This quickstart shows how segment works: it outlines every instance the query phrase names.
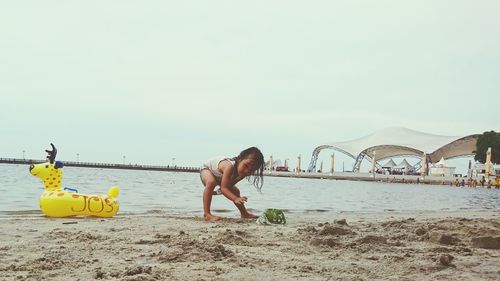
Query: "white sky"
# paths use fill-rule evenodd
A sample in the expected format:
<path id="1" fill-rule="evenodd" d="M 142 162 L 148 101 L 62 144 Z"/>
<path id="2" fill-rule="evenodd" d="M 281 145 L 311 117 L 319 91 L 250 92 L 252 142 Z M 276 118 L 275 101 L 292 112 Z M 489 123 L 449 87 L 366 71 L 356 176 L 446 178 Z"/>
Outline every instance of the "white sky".
<path id="1" fill-rule="evenodd" d="M 110 162 L 121 163 L 125 154 L 127 163 L 152 164 L 170 164 L 198 166 L 213 155 L 236 155 L 240 150 L 253 145 L 259 146 L 267 157 L 272 154 L 275 160 L 289 158 L 293 167 L 298 154 L 303 156 L 303 168 L 308 165 L 313 148 L 325 142 L 344 141 L 364 136 L 384 127 L 401 126 L 428 133 L 458 136 L 500 129 L 500 1 L 494 1 L 147 1 L 87 1 L 1 1 L 0 6 L 0 133 L 0 157 L 22 157 L 23 149 L 27 158 L 43 159 L 51 141 L 58 147 L 60 160 L 75 160 L 78 152 L 81 161 Z M 326 168 L 331 152 L 324 152 Z"/>

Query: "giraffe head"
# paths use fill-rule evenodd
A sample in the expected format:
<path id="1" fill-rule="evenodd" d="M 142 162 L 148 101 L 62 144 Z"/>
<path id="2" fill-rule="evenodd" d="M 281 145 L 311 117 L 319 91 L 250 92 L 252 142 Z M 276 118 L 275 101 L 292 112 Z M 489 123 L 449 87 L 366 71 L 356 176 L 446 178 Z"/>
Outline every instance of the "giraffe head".
<path id="1" fill-rule="evenodd" d="M 34 164 L 30 166 L 30 173 L 35 176 L 41 179 L 44 183 L 45 189 L 50 189 L 57 190 L 61 189 L 62 173 L 63 163 L 59 161 L 55 161 L 56 153 L 57 155 L 57 150 L 51 142 L 52 150 L 45 150 L 48 154 L 47 158 L 48 162 L 38 164 Z"/>

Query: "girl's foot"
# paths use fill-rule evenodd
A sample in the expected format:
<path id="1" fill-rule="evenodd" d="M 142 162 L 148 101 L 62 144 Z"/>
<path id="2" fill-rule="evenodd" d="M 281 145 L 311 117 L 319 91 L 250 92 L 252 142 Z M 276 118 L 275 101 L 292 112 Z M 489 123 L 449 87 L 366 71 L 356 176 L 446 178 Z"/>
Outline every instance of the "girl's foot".
<path id="1" fill-rule="evenodd" d="M 254 219 L 259 217 L 251 213 L 246 212 L 248 213 L 243 213 L 241 214 L 241 218 L 250 219 Z"/>
<path id="2" fill-rule="evenodd" d="M 221 217 L 215 216 L 211 214 L 205 214 L 204 216 L 204 220 L 207 221 L 217 221 L 221 220 Z"/>

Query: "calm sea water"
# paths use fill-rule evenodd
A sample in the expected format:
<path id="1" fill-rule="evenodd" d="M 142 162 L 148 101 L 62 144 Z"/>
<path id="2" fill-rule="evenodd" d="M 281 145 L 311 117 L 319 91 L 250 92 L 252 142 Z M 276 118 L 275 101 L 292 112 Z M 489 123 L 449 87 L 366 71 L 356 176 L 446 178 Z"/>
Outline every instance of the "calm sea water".
<path id="1" fill-rule="evenodd" d="M 294 212 L 339 212 L 344 211 L 375 212 L 391 210 L 398 211 L 478 210 L 483 209 L 500 209 L 500 190 L 461 188 L 446 186 L 376 183 L 356 181 L 346 181 L 288 178 L 265 177 L 264 186 L 260 195 L 245 179 L 238 184 L 243 196 L 248 196 L 247 207 L 257 213 L 269 208 L 278 208 Z M 140 213 L 156 210 L 175 213 L 202 214 L 202 188 L 198 173 L 187 173 L 123 170 L 64 167 L 63 186 L 77 189 L 81 193 L 103 194 L 111 185 L 118 185 L 120 189 L 120 213 Z M 42 181 L 30 174 L 27 165 L 0 164 L 0 213 L 8 214 L 12 211 L 31 212 L 39 212 L 38 199 L 43 190 Z M 215 196 L 212 203 L 212 209 L 221 212 L 237 213 L 235 206 L 222 196 Z"/>

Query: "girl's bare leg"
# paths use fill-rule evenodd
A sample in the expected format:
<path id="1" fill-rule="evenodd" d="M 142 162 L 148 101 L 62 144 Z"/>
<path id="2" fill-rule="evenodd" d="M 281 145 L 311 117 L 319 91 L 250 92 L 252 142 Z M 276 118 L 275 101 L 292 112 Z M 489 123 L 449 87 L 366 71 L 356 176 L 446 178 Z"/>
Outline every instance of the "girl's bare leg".
<path id="1" fill-rule="evenodd" d="M 202 170 L 200 174 L 201 179 L 203 184 L 204 184 L 203 201 L 204 219 L 207 221 L 216 221 L 221 219 L 220 217 L 212 215 L 210 210 L 213 193 L 214 190 L 217 185 L 216 179 L 215 178 L 213 174 L 208 170 Z"/>
<path id="2" fill-rule="evenodd" d="M 239 212 L 240 210 L 241 218 L 256 218 L 259 217 L 251 213 L 249 213 L 244 205 L 245 204 L 236 204 L 235 202 L 235 206 L 238 208 Z M 236 196 L 240 197 L 240 190 L 235 186 L 233 186 L 232 191 Z"/>

